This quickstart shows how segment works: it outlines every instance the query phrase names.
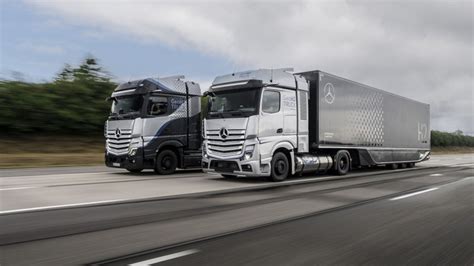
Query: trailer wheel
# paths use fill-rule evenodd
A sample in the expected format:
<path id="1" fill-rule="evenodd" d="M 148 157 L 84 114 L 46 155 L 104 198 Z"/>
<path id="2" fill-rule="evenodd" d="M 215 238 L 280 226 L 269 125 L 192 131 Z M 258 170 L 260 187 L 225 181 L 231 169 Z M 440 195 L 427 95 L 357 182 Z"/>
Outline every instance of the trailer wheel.
<path id="1" fill-rule="evenodd" d="M 407 164 L 406 163 L 402 163 L 398 166 L 402 169 L 407 168 Z"/>
<path id="2" fill-rule="evenodd" d="M 126 170 L 132 173 L 139 173 L 143 171 L 143 169 L 129 169 L 127 168 Z"/>
<path id="3" fill-rule="evenodd" d="M 289 174 L 290 169 L 288 160 L 287 156 L 283 153 L 281 152 L 277 152 L 273 157 L 271 163 L 271 171 L 270 180 L 275 182 L 279 182 L 285 180 Z"/>
<path id="4" fill-rule="evenodd" d="M 387 168 L 391 170 L 395 170 L 398 169 L 398 164 L 389 164 L 385 166 L 387 167 Z"/>
<path id="5" fill-rule="evenodd" d="M 155 162 L 155 167 L 154 169 L 156 173 L 163 175 L 171 174 L 175 172 L 178 163 L 178 159 L 176 153 L 171 150 L 162 150 L 158 155 Z"/>
<path id="6" fill-rule="evenodd" d="M 350 158 L 347 152 L 338 152 L 335 157 L 334 162 L 335 166 L 335 170 L 336 174 L 341 175 L 343 175 L 347 174 L 350 168 Z"/>
<path id="7" fill-rule="evenodd" d="M 409 168 L 413 168 L 415 165 L 415 163 L 411 162 L 412 163 L 408 163 L 407 166 Z"/>

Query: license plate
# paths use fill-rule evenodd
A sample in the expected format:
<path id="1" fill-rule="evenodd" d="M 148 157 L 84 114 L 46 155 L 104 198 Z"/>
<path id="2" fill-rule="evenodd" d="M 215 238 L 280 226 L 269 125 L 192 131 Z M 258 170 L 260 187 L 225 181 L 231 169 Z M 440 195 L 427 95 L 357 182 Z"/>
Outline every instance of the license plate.
<path id="1" fill-rule="evenodd" d="M 120 167 L 120 163 L 113 163 L 111 164 L 115 167 Z"/>

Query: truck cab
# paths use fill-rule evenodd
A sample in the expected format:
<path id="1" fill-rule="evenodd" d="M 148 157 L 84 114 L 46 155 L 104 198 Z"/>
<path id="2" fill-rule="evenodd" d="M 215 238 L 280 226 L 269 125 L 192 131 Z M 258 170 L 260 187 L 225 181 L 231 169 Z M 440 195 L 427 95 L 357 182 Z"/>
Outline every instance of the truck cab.
<path id="1" fill-rule="evenodd" d="M 308 126 L 306 121 L 308 109 L 306 103 L 308 92 L 308 85 L 305 79 L 290 73 L 291 69 L 260 69 L 260 70 L 236 73 L 217 77 L 212 84 L 210 90 L 205 94 L 209 96 L 209 107 L 204 124 L 203 163 L 204 171 L 221 173 L 225 177 L 230 177 L 238 175 L 255 176 L 269 176 L 285 178 L 286 176 L 295 172 L 293 161 L 296 148 L 301 152 L 308 152 Z M 304 104 L 300 105 L 301 112 L 297 112 L 298 104 L 298 98 L 304 99 Z"/>
<path id="2" fill-rule="evenodd" d="M 127 82 L 119 85 L 110 96 L 111 106 L 110 114 L 105 124 L 104 132 L 106 139 L 105 164 L 110 167 L 124 168 L 131 172 L 139 172 L 145 169 L 154 169 L 157 174 L 172 174 L 176 168 L 182 168 L 199 167 L 201 163 L 201 116 L 200 97 L 201 93 L 199 84 L 184 80 L 185 76 L 173 76 L 164 78 L 150 78 Z"/>

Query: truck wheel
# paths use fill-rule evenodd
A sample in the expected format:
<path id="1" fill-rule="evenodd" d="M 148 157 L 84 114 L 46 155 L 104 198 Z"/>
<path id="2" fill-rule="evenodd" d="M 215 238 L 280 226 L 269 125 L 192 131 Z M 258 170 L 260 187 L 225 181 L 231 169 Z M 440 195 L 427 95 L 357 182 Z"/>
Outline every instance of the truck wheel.
<path id="1" fill-rule="evenodd" d="M 143 169 L 125 169 L 128 171 L 132 173 L 138 173 L 142 172 Z"/>
<path id="2" fill-rule="evenodd" d="M 163 175 L 171 174 L 175 172 L 178 162 L 177 156 L 176 153 L 170 150 L 163 150 L 157 156 L 154 169 L 156 173 Z"/>
<path id="3" fill-rule="evenodd" d="M 275 182 L 279 182 L 285 180 L 289 174 L 290 169 L 288 159 L 285 154 L 281 152 L 277 152 L 273 157 L 271 163 L 271 171 L 270 180 Z"/>
<path id="4" fill-rule="evenodd" d="M 402 163 L 399 165 L 400 166 L 398 167 L 402 169 L 407 168 L 407 164 L 406 163 Z"/>
<path id="5" fill-rule="evenodd" d="M 391 170 L 395 170 L 398 169 L 398 164 L 388 164 L 386 167 Z"/>
<path id="6" fill-rule="evenodd" d="M 350 168 L 350 158 L 347 152 L 338 152 L 335 157 L 335 170 L 336 174 L 341 175 L 346 175 L 348 172 Z"/>
<path id="7" fill-rule="evenodd" d="M 413 163 L 408 163 L 407 166 L 409 168 L 413 168 L 415 165 L 415 163 L 411 162 Z"/>

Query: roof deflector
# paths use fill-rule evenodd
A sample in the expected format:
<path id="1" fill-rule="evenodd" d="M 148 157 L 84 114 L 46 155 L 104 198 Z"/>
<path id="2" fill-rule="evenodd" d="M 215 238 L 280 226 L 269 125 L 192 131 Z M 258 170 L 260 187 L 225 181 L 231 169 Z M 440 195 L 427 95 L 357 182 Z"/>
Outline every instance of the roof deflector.
<path id="1" fill-rule="evenodd" d="M 183 75 L 173 75 L 175 76 L 161 77 L 157 78 L 160 80 L 169 79 L 176 80 L 185 79 L 185 76 Z"/>

